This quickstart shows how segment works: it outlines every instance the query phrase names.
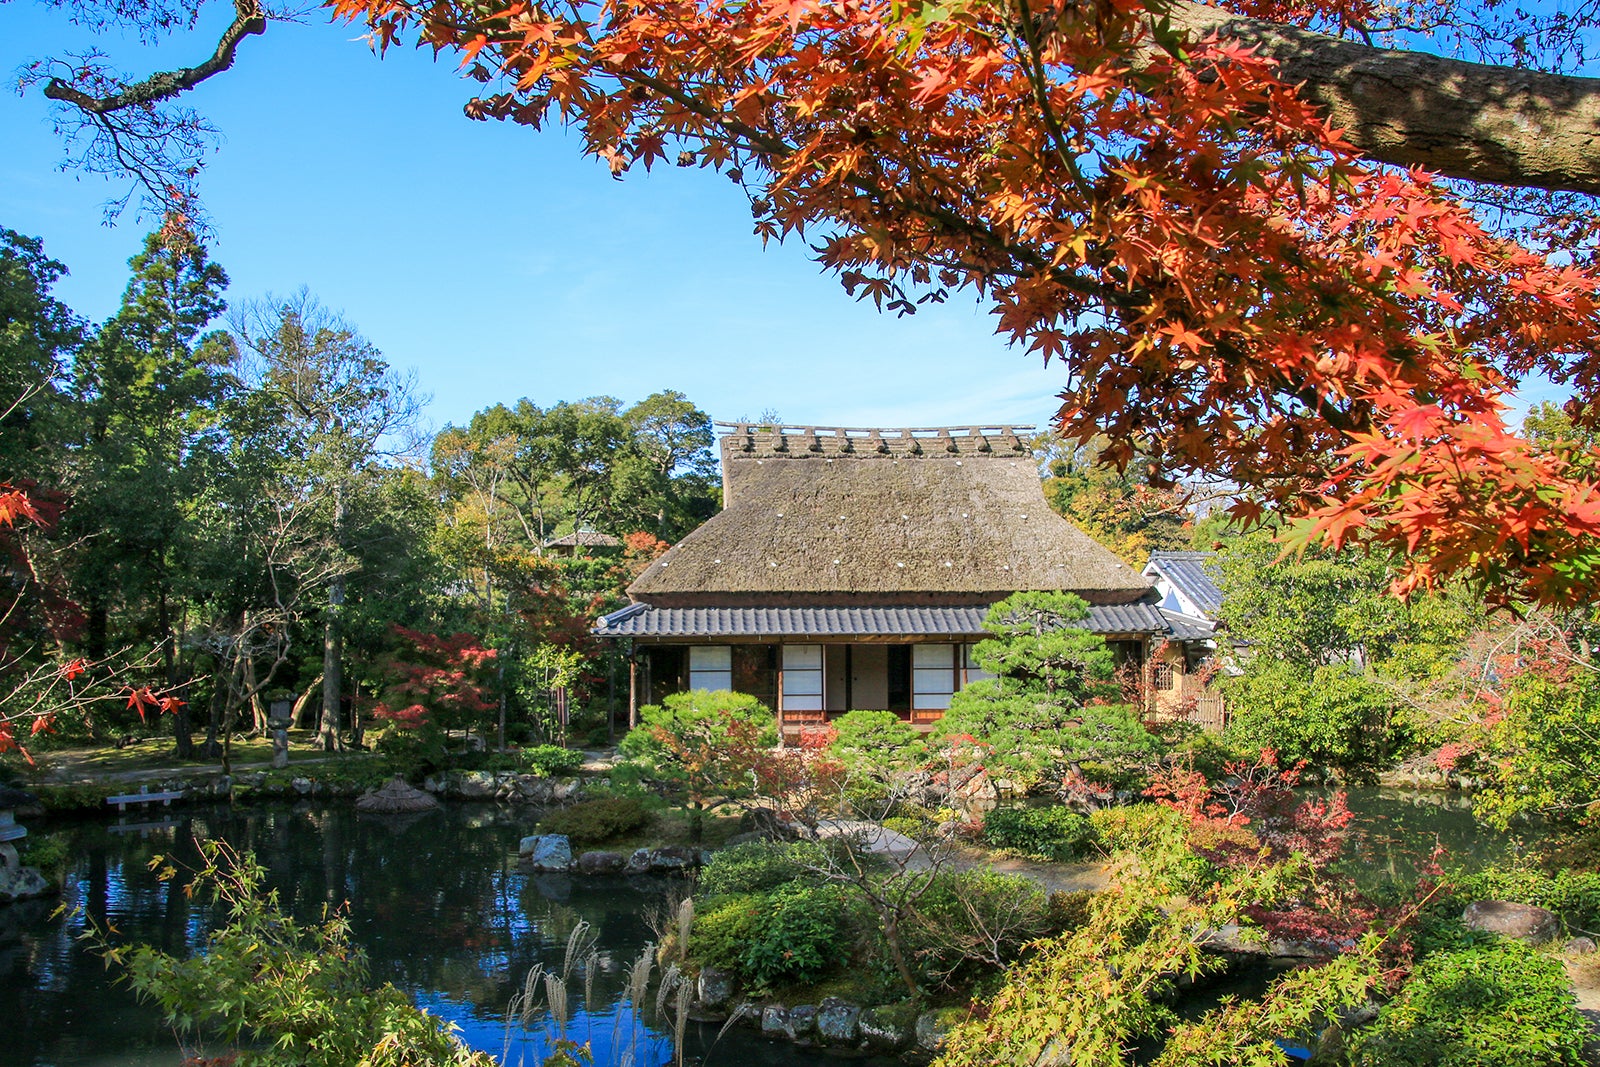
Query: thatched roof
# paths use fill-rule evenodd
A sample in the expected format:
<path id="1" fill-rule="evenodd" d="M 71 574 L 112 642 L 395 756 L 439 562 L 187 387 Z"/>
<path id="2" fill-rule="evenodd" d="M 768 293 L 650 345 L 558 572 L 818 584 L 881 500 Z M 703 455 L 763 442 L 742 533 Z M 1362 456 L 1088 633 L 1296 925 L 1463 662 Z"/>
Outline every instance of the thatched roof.
<path id="1" fill-rule="evenodd" d="M 1022 427 L 950 428 L 906 431 L 737 425 L 721 440 L 726 508 L 665 553 L 628 587 L 634 598 L 663 606 L 746 602 L 759 597 L 885 601 L 901 597 L 992 601 L 1017 590 L 1070 590 L 1096 603 L 1127 603 L 1147 594 L 1151 583 L 1049 508 Z"/>
<path id="2" fill-rule="evenodd" d="M 356 807 L 359 812 L 386 814 L 408 813 L 426 811 L 440 806 L 440 802 L 434 797 L 411 786 L 397 775 L 379 789 L 364 795 L 356 801 Z"/>
<path id="3" fill-rule="evenodd" d="M 546 540 L 543 544 L 544 548 L 559 547 L 599 547 L 612 548 L 621 547 L 622 541 L 611 535 L 586 529 L 576 531 L 557 537 Z"/>

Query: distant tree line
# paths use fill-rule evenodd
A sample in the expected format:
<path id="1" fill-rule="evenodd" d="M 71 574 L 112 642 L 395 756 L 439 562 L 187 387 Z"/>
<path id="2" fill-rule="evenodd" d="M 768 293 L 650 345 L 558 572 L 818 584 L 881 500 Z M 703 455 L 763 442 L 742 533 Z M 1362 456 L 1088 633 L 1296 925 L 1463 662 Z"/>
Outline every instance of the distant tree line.
<path id="1" fill-rule="evenodd" d="M 530 400 L 491 407 L 430 437 L 419 418 L 424 397 L 353 325 L 303 291 L 226 307 L 227 275 L 193 236 L 170 226 L 145 240 L 117 312 L 104 323 L 86 322 L 51 293 L 66 267 L 48 257 L 40 241 L 0 228 L 0 540 L 0 722 L 9 727 L 37 722 L 36 712 L 69 705 L 85 713 L 44 721 L 34 744 L 56 736 L 114 738 L 137 728 L 142 711 L 168 709 L 179 755 L 220 755 L 234 727 L 262 730 L 269 701 L 287 699 L 328 749 L 361 740 L 362 723 L 425 656 L 414 635 L 470 636 L 495 653 L 484 699 L 501 734 L 541 721 L 552 688 L 568 689 L 579 709 L 604 705 L 609 669 L 587 633 L 594 612 L 618 604 L 631 573 L 719 506 L 710 421 L 683 394 L 665 389 L 631 405 L 605 396 L 541 407 Z M 620 547 L 552 553 L 545 542 L 576 529 L 614 535 Z"/>

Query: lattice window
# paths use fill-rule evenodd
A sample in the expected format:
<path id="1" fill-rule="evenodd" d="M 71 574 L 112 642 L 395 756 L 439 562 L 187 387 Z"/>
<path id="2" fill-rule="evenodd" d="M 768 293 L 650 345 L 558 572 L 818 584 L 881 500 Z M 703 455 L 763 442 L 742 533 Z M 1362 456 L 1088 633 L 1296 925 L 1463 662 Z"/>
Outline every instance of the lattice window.
<path id="1" fill-rule="evenodd" d="M 1168 661 L 1159 661 L 1152 666 L 1152 679 L 1155 689 L 1162 691 L 1171 691 L 1175 684 L 1175 674 L 1172 663 Z"/>

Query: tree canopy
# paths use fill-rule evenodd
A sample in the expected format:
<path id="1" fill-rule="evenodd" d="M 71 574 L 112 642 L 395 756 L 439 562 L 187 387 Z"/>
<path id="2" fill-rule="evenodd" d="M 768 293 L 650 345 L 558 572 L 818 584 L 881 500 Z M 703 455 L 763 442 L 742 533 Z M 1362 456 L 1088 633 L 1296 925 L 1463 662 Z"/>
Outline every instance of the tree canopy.
<path id="1" fill-rule="evenodd" d="M 1205 473 L 1241 487 L 1234 513 L 1248 520 L 1274 509 L 1335 546 L 1353 538 L 1403 555 L 1401 593 L 1467 571 L 1501 599 L 1580 600 L 1600 562 L 1597 454 L 1586 443 L 1531 440 L 1506 423 L 1512 391 L 1542 377 L 1573 389 L 1566 413 L 1581 430 L 1600 425 L 1594 211 L 1583 196 L 1530 198 L 1441 181 L 1421 167 L 1464 180 L 1589 194 L 1597 186 L 1585 140 L 1600 93 L 1583 77 L 1594 16 L 1465 4 L 1255 1 L 1213 8 L 1178 0 L 874 2 L 834 5 L 815 0 L 677 4 L 648 0 L 516 1 L 492 10 L 457 1 L 329 0 L 334 15 L 367 26 L 379 51 L 407 42 L 455 54 L 482 89 L 466 106 L 471 118 L 570 125 L 616 173 L 663 163 L 717 169 L 748 191 L 760 238 L 802 237 L 853 294 L 902 313 L 965 288 L 990 304 L 1002 336 L 1061 365 L 1060 431 L 1083 442 L 1103 433 L 1107 463 L 1150 462 L 1158 479 Z M 133 152 L 164 102 L 226 68 L 269 13 L 240 0 L 234 22 L 205 63 L 134 82 L 93 63 L 38 66 L 45 92 L 116 144 L 160 197 L 183 199 L 192 175 L 159 155 Z"/>

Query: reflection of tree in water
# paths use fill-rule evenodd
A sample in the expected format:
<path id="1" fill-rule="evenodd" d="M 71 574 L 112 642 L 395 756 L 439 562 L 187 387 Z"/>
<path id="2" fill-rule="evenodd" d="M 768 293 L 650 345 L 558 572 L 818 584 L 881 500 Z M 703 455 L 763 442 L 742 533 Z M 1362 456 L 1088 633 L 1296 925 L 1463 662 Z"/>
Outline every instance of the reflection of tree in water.
<path id="1" fill-rule="evenodd" d="M 608 1012 L 626 986 L 628 965 L 652 937 L 642 917 L 647 905 L 663 898 L 670 883 L 664 878 L 540 876 L 517 868 L 517 841 L 527 832 L 528 814 L 491 805 L 447 807 L 406 825 L 363 819 L 350 810 L 301 806 L 197 808 L 171 812 L 173 827 L 147 835 L 110 833 L 106 826 L 84 822 L 29 829 L 63 834 L 75 862 L 64 898 L 99 924 L 114 923 L 118 940 L 145 942 L 179 955 L 203 945 L 214 918 L 184 892 L 197 859 L 193 839 L 219 837 L 257 855 L 284 907 L 305 921 L 319 917 L 325 908 L 348 904 L 353 938 L 370 957 L 374 980 L 391 982 L 473 1029 L 481 1047 L 500 1052 L 504 1012 L 534 966 L 559 967 L 568 936 L 583 921 L 601 934 L 593 981 L 595 1009 Z M 120 1067 L 171 1067 L 175 1044 L 152 1007 L 138 1004 L 101 961 L 75 942 L 87 919 L 50 920 L 49 907 L 0 913 L 0 1003 L 10 1007 L 0 1065 L 116 1063 Z M 156 854 L 169 856 L 180 873 L 165 884 L 147 866 Z M 585 1007 L 581 980 L 571 1001 L 575 1012 Z"/>

